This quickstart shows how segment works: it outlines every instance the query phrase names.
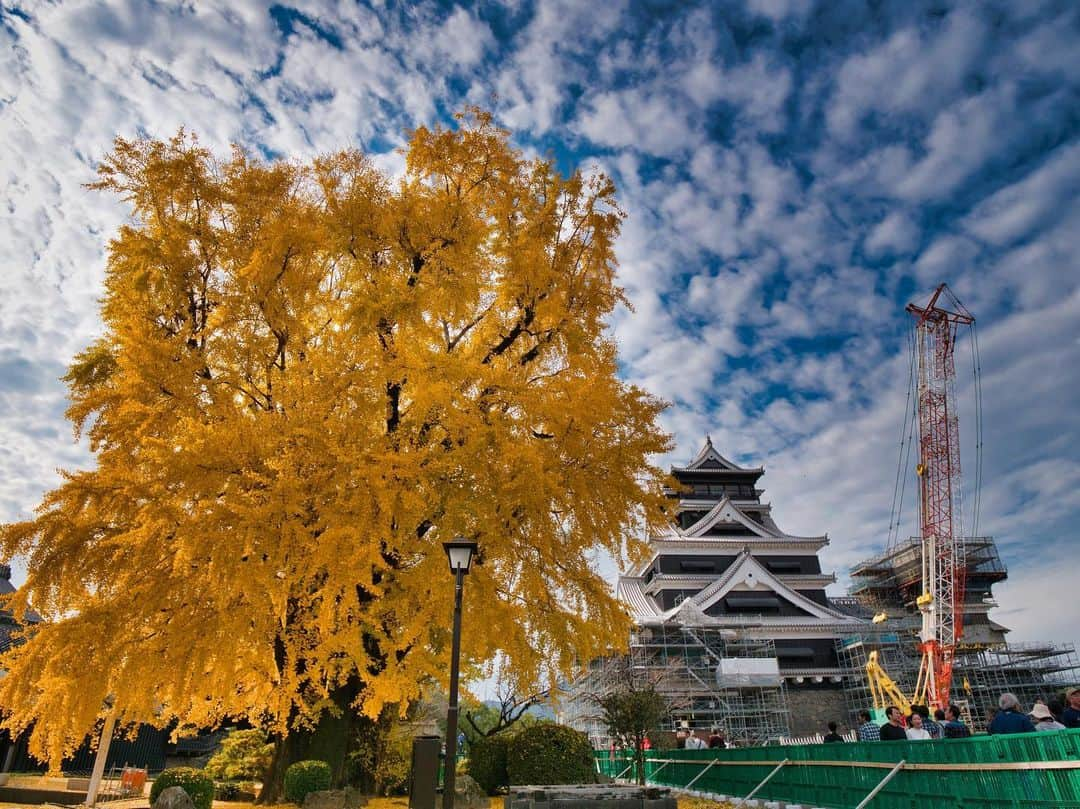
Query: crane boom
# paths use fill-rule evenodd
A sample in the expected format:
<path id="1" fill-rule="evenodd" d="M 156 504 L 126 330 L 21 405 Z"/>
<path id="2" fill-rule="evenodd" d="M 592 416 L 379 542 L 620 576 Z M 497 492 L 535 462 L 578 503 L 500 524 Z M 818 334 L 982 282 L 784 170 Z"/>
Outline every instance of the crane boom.
<path id="1" fill-rule="evenodd" d="M 916 318 L 916 354 L 918 374 L 917 403 L 919 438 L 919 462 L 916 469 L 920 483 L 920 509 L 923 591 L 916 601 L 922 616 L 921 646 L 929 701 L 936 708 L 948 705 L 955 651 L 962 633 L 965 574 L 965 551 L 962 525 L 959 433 L 954 389 L 955 377 L 954 350 L 959 327 L 973 325 L 974 318 L 955 297 L 945 284 L 940 284 L 925 308 L 910 303 L 905 309 Z M 951 298 L 952 310 L 938 304 L 944 294 Z"/>
<path id="2" fill-rule="evenodd" d="M 878 661 L 878 651 L 874 650 L 869 653 L 865 668 L 875 709 L 883 709 L 892 704 L 901 710 L 905 716 L 910 714 L 912 703 L 904 694 L 896 682 L 891 679 Z"/>

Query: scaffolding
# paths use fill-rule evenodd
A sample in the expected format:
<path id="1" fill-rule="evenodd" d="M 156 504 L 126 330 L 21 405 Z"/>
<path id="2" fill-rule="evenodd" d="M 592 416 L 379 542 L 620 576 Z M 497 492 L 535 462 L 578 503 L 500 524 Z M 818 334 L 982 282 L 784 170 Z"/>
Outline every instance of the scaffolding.
<path id="1" fill-rule="evenodd" d="M 908 609 L 916 612 L 916 600 L 922 593 L 922 545 L 920 537 L 911 537 L 906 541 L 898 543 L 888 551 L 858 564 L 851 571 L 852 584 L 849 594 L 866 607 L 878 609 Z M 999 555 L 993 537 L 964 538 L 966 577 L 969 583 L 965 595 L 965 610 L 971 609 L 989 596 L 989 587 L 1007 578 L 1007 569 Z"/>
<path id="2" fill-rule="evenodd" d="M 958 694 L 963 694 L 980 712 L 981 718 L 972 717 L 976 728 L 988 722 L 1001 694 L 1007 692 L 1014 693 L 1025 710 L 1030 710 L 1038 699 L 1047 704 L 1063 703 L 1064 690 L 1080 684 L 1080 662 L 1073 644 L 1038 643 L 1026 642 L 1009 644 L 1000 648 L 980 650 L 961 655 L 958 670 Z"/>
<path id="3" fill-rule="evenodd" d="M 974 731 L 984 731 L 997 706 L 1000 695 L 1006 692 L 1014 693 L 1025 710 L 1029 710 L 1038 699 L 1049 705 L 1062 702 L 1064 690 L 1080 683 L 1080 662 L 1073 644 L 1035 643 L 1014 643 L 992 648 L 963 651 L 956 657 L 955 684 L 952 702 L 961 708 L 961 713 Z M 919 669 L 920 657 L 916 637 L 903 633 L 880 630 L 838 640 L 837 651 L 843 670 L 844 694 L 850 722 L 857 723 L 859 711 L 873 708 L 873 701 L 865 669 L 869 653 L 876 650 L 883 666 L 906 694 L 913 693 Z"/>
<path id="4" fill-rule="evenodd" d="M 572 684 L 568 698 L 564 702 L 562 721 L 589 734 L 595 747 L 607 747 L 611 742 L 596 709 L 594 698 L 621 687 L 628 670 L 636 687 L 652 684 L 669 702 L 668 732 L 687 728 L 704 733 L 716 728 L 723 731 L 729 744 L 749 746 L 775 742 L 789 734 L 789 712 L 773 640 L 744 631 L 671 622 L 638 627 L 631 633 L 628 656 L 597 659 Z"/>
<path id="5" fill-rule="evenodd" d="M 878 652 L 878 661 L 905 694 L 914 694 L 921 658 L 916 639 L 911 633 L 899 633 L 895 631 L 869 631 L 837 640 L 837 656 L 843 671 L 843 689 L 849 727 L 857 727 L 859 723 L 858 716 L 860 711 L 874 709 L 873 695 L 866 671 L 866 664 L 871 652 Z"/>

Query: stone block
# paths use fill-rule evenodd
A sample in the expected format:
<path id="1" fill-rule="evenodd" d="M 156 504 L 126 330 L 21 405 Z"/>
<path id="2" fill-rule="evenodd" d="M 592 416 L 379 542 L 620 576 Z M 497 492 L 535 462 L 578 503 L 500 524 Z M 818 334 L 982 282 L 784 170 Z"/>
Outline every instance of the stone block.
<path id="1" fill-rule="evenodd" d="M 489 799 L 486 793 L 473 778 L 467 775 L 459 775 L 455 780 L 454 809 L 488 809 Z"/>
<path id="2" fill-rule="evenodd" d="M 164 788 L 153 805 L 153 809 L 195 809 L 195 806 L 191 798 L 183 788 L 178 786 Z"/>
<path id="3" fill-rule="evenodd" d="M 347 787 L 341 790 L 322 790 L 310 792 L 304 797 L 303 809 L 359 809 L 365 805 L 367 800 L 359 791 Z"/>

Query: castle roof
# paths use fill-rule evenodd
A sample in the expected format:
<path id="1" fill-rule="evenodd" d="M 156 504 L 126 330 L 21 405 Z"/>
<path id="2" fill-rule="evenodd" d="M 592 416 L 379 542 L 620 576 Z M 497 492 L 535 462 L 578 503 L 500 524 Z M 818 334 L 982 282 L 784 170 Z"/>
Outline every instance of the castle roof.
<path id="1" fill-rule="evenodd" d="M 723 625 L 732 623 L 731 616 L 711 616 L 706 613 L 708 609 L 734 591 L 766 595 L 771 594 L 787 601 L 808 615 L 785 618 L 769 617 L 770 625 L 783 624 L 803 625 L 820 623 L 848 625 L 861 624 L 860 620 L 807 598 L 782 581 L 755 558 L 749 547 L 744 547 L 731 565 L 717 578 L 698 593 L 672 608 L 664 611 L 646 591 L 646 583 L 641 575 L 620 577 L 618 585 L 618 594 L 626 603 L 636 621 L 676 620 L 701 625 Z M 744 622 L 740 616 L 734 623 Z"/>
<path id="2" fill-rule="evenodd" d="M 633 573 L 642 576 L 660 554 L 692 549 L 696 552 L 723 554 L 731 554 L 734 549 L 750 543 L 755 550 L 782 549 L 804 553 L 817 551 L 829 544 L 828 535 L 812 536 L 789 535 L 780 529 L 771 518 L 762 521 L 753 518 L 728 496 L 724 496 L 698 521 L 684 529 L 673 524 L 665 533 L 649 538 L 649 544 L 653 552 Z M 737 536 L 725 535 L 715 536 L 709 534 L 710 529 L 720 524 L 731 525 L 741 525 L 748 530 L 748 535 Z"/>
<path id="3" fill-rule="evenodd" d="M 764 472 L 764 467 L 749 468 L 741 467 L 721 455 L 712 444 L 710 436 L 706 436 L 706 443 L 687 467 L 672 466 L 672 473 L 722 470 L 727 471 L 747 473 L 759 475 Z"/>

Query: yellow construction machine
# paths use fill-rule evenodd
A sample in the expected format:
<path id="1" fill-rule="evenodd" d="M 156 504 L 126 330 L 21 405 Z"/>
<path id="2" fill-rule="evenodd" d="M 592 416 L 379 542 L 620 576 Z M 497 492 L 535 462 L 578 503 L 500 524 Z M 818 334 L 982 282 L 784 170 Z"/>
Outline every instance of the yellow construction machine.
<path id="1" fill-rule="evenodd" d="M 927 667 L 925 657 L 921 665 L 915 693 L 910 699 L 903 693 L 898 685 L 885 671 L 878 660 L 878 651 L 874 650 L 869 653 L 865 668 L 875 708 L 879 710 L 893 704 L 906 715 L 910 715 L 912 705 L 926 705 L 926 693 L 928 685 Z"/>

